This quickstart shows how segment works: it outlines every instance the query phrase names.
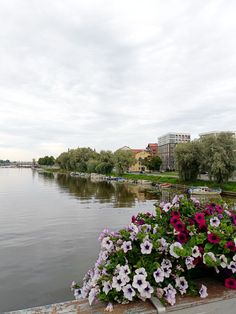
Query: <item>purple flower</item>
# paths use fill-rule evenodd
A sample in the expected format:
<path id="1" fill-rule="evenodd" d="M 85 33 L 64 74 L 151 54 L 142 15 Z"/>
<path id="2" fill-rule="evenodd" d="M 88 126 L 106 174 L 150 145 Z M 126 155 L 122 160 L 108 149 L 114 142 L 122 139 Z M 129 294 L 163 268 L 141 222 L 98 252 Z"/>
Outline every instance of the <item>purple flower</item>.
<path id="1" fill-rule="evenodd" d="M 124 253 L 126 253 L 130 250 L 132 250 L 132 245 L 131 241 L 124 241 L 121 247 L 123 249 Z"/>
<path id="2" fill-rule="evenodd" d="M 140 292 L 147 286 L 146 277 L 142 275 L 136 275 L 133 277 L 133 281 L 132 286 L 135 288 Z"/>
<path id="3" fill-rule="evenodd" d="M 129 284 L 127 285 L 122 288 L 124 295 L 124 297 L 130 301 L 132 301 L 134 296 L 135 296 L 135 291 L 131 285 Z"/>
<path id="4" fill-rule="evenodd" d="M 150 241 L 146 240 L 142 243 L 141 242 L 141 246 L 140 244 L 142 254 L 150 254 L 152 250 L 153 245 L 152 244 Z"/>
<path id="5" fill-rule="evenodd" d="M 151 294 L 155 291 L 154 290 L 151 286 L 149 282 L 147 282 L 147 284 L 145 288 L 140 292 L 140 296 L 145 299 L 148 298 L 150 299 L 151 298 Z"/>
<path id="6" fill-rule="evenodd" d="M 155 279 L 156 283 L 163 282 L 164 278 L 164 270 L 163 272 L 162 268 L 158 268 L 157 270 L 153 272 L 153 275 Z"/>
<path id="7" fill-rule="evenodd" d="M 199 291 L 200 297 L 202 298 L 206 298 L 208 295 L 207 291 L 207 287 L 204 285 L 202 285 Z"/>

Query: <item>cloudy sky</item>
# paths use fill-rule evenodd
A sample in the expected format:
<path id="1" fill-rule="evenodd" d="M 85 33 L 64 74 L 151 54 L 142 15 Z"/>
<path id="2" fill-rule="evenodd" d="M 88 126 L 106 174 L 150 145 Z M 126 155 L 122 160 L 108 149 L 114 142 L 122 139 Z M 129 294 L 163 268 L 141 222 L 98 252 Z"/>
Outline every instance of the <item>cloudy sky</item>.
<path id="1" fill-rule="evenodd" d="M 135 148 L 145 148 L 148 142 L 156 142 L 159 136 L 171 131 L 188 132 L 195 138 L 202 132 L 214 130 L 236 130 L 236 1 L 200 0 L 65 0 L 0 0 L 0 159 L 28 160 L 49 154 L 57 156 L 68 148 L 89 146 L 98 150 L 105 149 L 114 150 L 125 145 Z"/>

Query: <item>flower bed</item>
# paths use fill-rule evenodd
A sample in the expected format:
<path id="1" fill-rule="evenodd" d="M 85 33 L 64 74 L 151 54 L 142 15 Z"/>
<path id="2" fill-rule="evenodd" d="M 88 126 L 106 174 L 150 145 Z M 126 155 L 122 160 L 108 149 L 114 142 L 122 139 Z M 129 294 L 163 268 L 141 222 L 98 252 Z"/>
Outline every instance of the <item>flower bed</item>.
<path id="1" fill-rule="evenodd" d="M 144 213 L 138 214 L 127 227 L 117 232 L 111 232 L 106 229 L 100 234 L 101 250 L 94 268 L 88 271 L 83 281 L 81 289 L 76 282 L 72 282 L 72 289 L 76 298 L 88 298 L 90 305 L 96 298 L 109 303 L 107 310 L 112 310 L 111 302 L 127 303 L 138 298 L 143 300 L 150 299 L 153 294 L 163 302 L 174 306 L 177 294 L 182 295 L 186 294 L 199 295 L 202 299 L 208 296 L 206 285 L 196 285 L 193 280 L 207 272 L 219 277 L 224 283 L 227 288 L 236 289 L 236 211 L 225 204 L 202 204 L 195 198 L 187 199 L 181 195 L 175 197 L 171 203 L 162 203 L 156 207 L 156 214 Z"/>

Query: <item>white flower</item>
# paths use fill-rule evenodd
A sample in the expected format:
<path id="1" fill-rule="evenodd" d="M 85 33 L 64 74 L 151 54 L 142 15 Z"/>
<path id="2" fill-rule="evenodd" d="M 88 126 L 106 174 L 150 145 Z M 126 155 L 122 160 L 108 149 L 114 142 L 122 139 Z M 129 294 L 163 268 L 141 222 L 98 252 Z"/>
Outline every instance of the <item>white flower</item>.
<path id="1" fill-rule="evenodd" d="M 185 263 L 187 267 L 187 269 L 191 269 L 195 267 L 194 263 L 193 265 L 194 258 L 189 256 L 189 258 L 188 256 L 185 260 Z"/>
<path id="2" fill-rule="evenodd" d="M 116 289 L 116 291 L 121 291 L 122 288 L 125 284 L 126 286 L 126 281 L 124 276 L 118 275 L 119 276 L 114 276 L 113 279 L 112 283 L 112 287 Z"/>
<path id="3" fill-rule="evenodd" d="M 162 239 L 156 240 L 160 243 L 160 247 L 158 249 L 158 251 L 164 252 L 162 251 L 167 251 L 169 245 L 165 239 L 164 238 L 160 238 Z"/>
<path id="4" fill-rule="evenodd" d="M 204 253 L 203 258 L 203 263 L 206 264 L 206 256 L 210 257 L 213 262 L 216 262 L 216 258 L 214 253 L 212 252 L 207 252 L 209 253 Z"/>
<path id="5" fill-rule="evenodd" d="M 108 281 L 104 281 L 102 282 L 103 286 L 103 289 L 102 289 L 105 294 L 107 295 L 110 290 L 112 290 L 112 286 L 110 282 Z"/>
<path id="6" fill-rule="evenodd" d="M 106 306 L 105 311 L 110 312 L 114 311 L 113 310 L 113 306 L 112 303 L 108 303 L 107 308 Z"/>
<path id="7" fill-rule="evenodd" d="M 164 273 L 162 269 L 163 268 L 158 268 L 157 270 L 153 272 L 153 275 L 155 279 L 156 283 L 163 282 L 164 278 Z"/>
<path id="8" fill-rule="evenodd" d="M 128 265 L 123 265 L 125 266 L 120 266 L 119 269 L 119 274 L 124 275 L 129 275 L 131 272 Z"/>
<path id="9" fill-rule="evenodd" d="M 222 268 L 226 268 L 227 266 L 227 259 L 225 255 L 221 255 L 219 258 L 221 262 L 220 265 Z"/>
<path id="10" fill-rule="evenodd" d="M 168 212 L 171 208 L 173 205 L 171 203 L 167 203 L 163 206 L 162 210 L 163 208 L 163 211 Z"/>
<path id="11" fill-rule="evenodd" d="M 182 243 L 176 242 L 172 244 L 171 243 L 169 250 L 170 255 L 171 255 L 176 258 L 177 258 L 181 257 L 175 253 L 175 248 L 178 248 L 183 249 L 182 245 L 180 244 Z"/>
<path id="12" fill-rule="evenodd" d="M 128 230 L 130 230 L 137 234 L 139 232 L 138 228 L 135 224 L 131 223 L 128 228 L 130 229 Z"/>
<path id="13" fill-rule="evenodd" d="M 101 258 L 104 262 L 105 261 L 108 259 L 109 255 L 107 251 L 102 251 L 101 254 Z"/>
<path id="14" fill-rule="evenodd" d="M 147 286 L 146 277 L 142 275 L 136 275 L 133 277 L 133 281 L 132 286 L 135 288 L 140 292 Z"/>
<path id="15" fill-rule="evenodd" d="M 92 288 L 90 292 L 88 298 L 90 306 L 91 305 L 92 305 L 93 302 L 96 297 L 96 296 L 99 292 L 99 290 L 96 286 L 95 288 Z"/>
<path id="16" fill-rule="evenodd" d="M 122 288 L 124 295 L 124 297 L 130 301 L 132 301 L 134 296 L 135 296 L 135 291 L 129 283 L 128 285 L 127 285 Z"/>
<path id="17" fill-rule="evenodd" d="M 195 259 L 196 258 L 201 256 L 201 253 L 198 247 L 199 246 L 194 246 L 192 249 L 192 255 Z"/>
<path id="18" fill-rule="evenodd" d="M 141 226 L 142 230 L 147 233 L 150 232 L 152 228 L 150 224 L 144 224 L 142 225 Z"/>
<path id="19" fill-rule="evenodd" d="M 131 241 L 124 241 L 121 247 L 123 249 L 124 253 L 126 253 L 130 250 L 132 250 L 132 245 Z"/>
<path id="20" fill-rule="evenodd" d="M 200 297 L 202 298 L 206 298 L 208 295 L 207 291 L 207 287 L 204 285 L 202 285 L 199 291 Z"/>
<path id="21" fill-rule="evenodd" d="M 81 299 L 83 298 L 82 294 L 82 290 L 80 289 L 74 289 L 74 296 L 76 300 Z"/>
<path id="22" fill-rule="evenodd" d="M 232 271 L 232 273 L 235 273 L 236 271 L 236 263 L 233 261 L 231 261 L 229 265 L 226 267 Z"/>
<path id="23" fill-rule="evenodd" d="M 172 265 L 171 261 L 167 259 L 163 259 L 161 265 L 161 267 L 170 268 L 172 267 Z"/>
<path id="24" fill-rule="evenodd" d="M 147 273 L 145 269 L 146 268 L 138 268 L 140 269 L 136 269 L 135 272 L 136 274 L 141 275 L 142 275 L 146 278 L 147 277 Z"/>
<path id="25" fill-rule="evenodd" d="M 210 221 L 210 225 L 213 227 L 218 227 L 220 224 L 220 219 L 219 221 L 218 217 L 214 216 L 216 217 L 211 218 Z"/>
<path id="26" fill-rule="evenodd" d="M 233 256 L 233 261 L 235 261 L 236 263 L 236 255 Z"/>
<path id="27" fill-rule="evenodd" d="M 101 243 L 101 246 L 102 248 L 108 250 L 106 251 L 110 251 L 112 250 L 114 246 L 112 240 L 111 242 L 110 237 L 107 237 L 103 238 L 103 239 Z"/>
<path id="28" fill-rule="evenodd" d="M 172 201 L 173 206 L 174 205 L 178 203 L 179 201 L 179 196 L 177 195 L 176 194 Z"/>
<path id="29" fill-rule="evenodd" d="M 162 267 L 163 273 L 164 273 L 164 277 L 169 278 L 171 273 L 171 269 L 167 267 Z"/>
<path id="30" fill-rule="evenodd" d="M 158 224 L 155 224 L 155 225 L 153 229 L 153 234 L 156 234 L 159 227 Z"/>
<path id="31" fill-rule="evenodd" d="M 172 285 L 170 284 L 162 290 L 164 290 L 164 296 L 169 304 L 174 305 L 176 302 L 175 296 L 177 292 L 176 291 Z"/>
<path id="32" fill-rule="evenodd" d="M 180 292 L 182 296 L 185 292 L 186 294 L 186 291 L 188 287 L 188 283 L 185 278 L 186 277 L 181 276 L 183 277 L 177 277 L 175 281 L 176 281 L 176 289 L 177 287 Z"/>
<path id="33" fill-rule="evenodd" d="M 151 286 L 149 282 L 147 282 L 147 286 L 140 292 L 141 297 L 146 299 L 147 298 L 151 298 L 151 294 L 152 294 L 154 290 Z"/>
<path id="34" fill-rule="evenodd" d="M 140 244 L 142 254 L 150 254 L 152 250 L 153 245 L 152 244 L 150 241 L 146 240 L 142 243 L 141 242 L 141 246 Z"/>

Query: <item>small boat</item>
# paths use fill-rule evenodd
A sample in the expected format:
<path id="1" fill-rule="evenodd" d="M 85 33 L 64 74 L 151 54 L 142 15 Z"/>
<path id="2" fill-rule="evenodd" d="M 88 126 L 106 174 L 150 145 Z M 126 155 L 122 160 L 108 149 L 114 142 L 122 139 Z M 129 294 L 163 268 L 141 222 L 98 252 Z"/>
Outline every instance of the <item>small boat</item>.
<path id="1" fill-rule="evenodd" d="M 168 183 L 163 183 L 159 184 L 159 187 L 162 188 L 168 188 L 172 187 L 172 184 Z"/>
<path id="2" fill-rule="evenodd" d="M 210 188 L 206 186 L 195 186 L 197 187 L 192 187 L 188 189 L 188 193 L 190 194 L 199 195 L 220 195 L 222 191 L 220 188 Z"/>

